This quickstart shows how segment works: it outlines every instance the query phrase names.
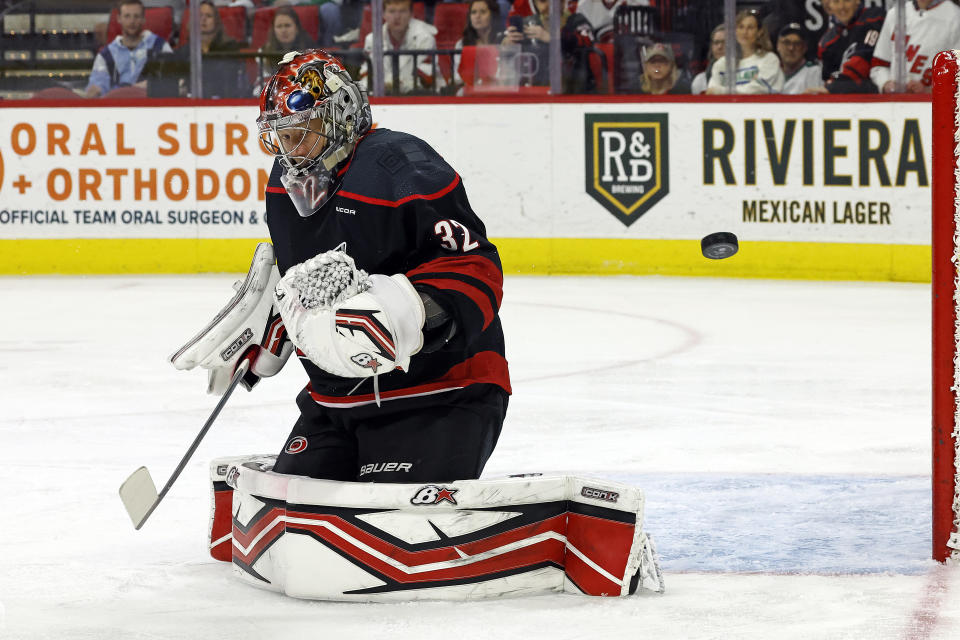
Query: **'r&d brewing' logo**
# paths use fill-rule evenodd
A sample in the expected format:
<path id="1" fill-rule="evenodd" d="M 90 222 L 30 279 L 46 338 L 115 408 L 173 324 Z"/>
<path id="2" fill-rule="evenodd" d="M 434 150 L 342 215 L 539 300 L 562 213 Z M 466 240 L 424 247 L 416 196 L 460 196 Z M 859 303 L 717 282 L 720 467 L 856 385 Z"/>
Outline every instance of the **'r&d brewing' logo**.
<path id="1" fill-rule="evenodd" d="M 668 133 L 668 114 L 585 114 L 586 191 L 628 227 L 669 192 Z"/>

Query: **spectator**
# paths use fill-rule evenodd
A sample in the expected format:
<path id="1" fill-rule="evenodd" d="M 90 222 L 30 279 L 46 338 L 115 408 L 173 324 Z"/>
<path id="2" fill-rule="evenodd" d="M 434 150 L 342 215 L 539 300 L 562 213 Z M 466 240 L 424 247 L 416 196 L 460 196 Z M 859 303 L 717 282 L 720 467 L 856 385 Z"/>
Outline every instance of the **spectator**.
<path id="1" fill-rule="evenodd" d="M 690 82 L 681 79 L 680 72 L 676 64 L 674 51 L 669 44 L 656 43 L 643 48 L 642 54 L 643 70 L 640 89 L 640 93 L 652 95 L 677 94 L 691 94 Z"/>
<path id="2" fill-rule="evenodd" d="M 599 42 L 612 42 L 613 36 L 614 17 L 620 6 L 651 6 L 651 0 L 580 0 L 577 4 L 576 14 L 580 14 L 588 21 L 592 28 L 594 41 Z"/>
<path id="3" fill-rule="evenodd" d="M 507 78 L 509 83 L 542 86 L 549 85 L 549 43 L 551 39 L 550 32 L 550 0 L 530 0 L 531 12 L 527 14 L 527 0 L 516 0 L 508 18 L 508 25 L 501 45 L 504 52 L 504 59 L 510 58 L 510 66 L 501 65 L 501 75 Z M 565 12 L 560 19 L 562 28 L 569 14 Z"/>
<path id="4" fill-rule="evenodd" d="M 784 79 L 779 60 L 773 52 L 769 36 L 758 20 L 756 13 L 750 10 L 743 10 L 738 13 L 735 20 L 736 26 L 735 38 L 739 47 L 739 58 L 735 64 L 735 94 L 763 94 L 780 93 Z M 729 65 L 725 56 L 715 62 L 707 90 L 707 94 L 723 94 L 727 92 L 725 84 Z"/>
<path id="5" fill-rule="evenodd" d="M 694 77 L 691 86 L 691 93 L 698 95 L 703 94 L 706 90 L 711 76 L 714 63 L 719 59 L 724 56 L 726 43 L 726 36 L 725 25 L 721 23 L 713 29 L 710 36 L 709 52 L 706 69 Z"/>
<path id="6" fill-rule="evenodd" d="M 781 67 L 785 78 L 782 94 L 800 94 L 805 93 L 807 89 L 823 87 L 822 72 L 819 64 L 806 59 L 807 49 L 807 42 L 804 38 L 804 31 L 799 23 L 789 23 L 782 28 L 777 39 L 777 51 L 781 60 Z"/>
<path id="7" fill-rule="evenodd" d="M 469 7 L 468 20 L 460 40 L 456 43 L 455 48 L 466 46 L 499 44 L 503 38 L 503 31 L 498 28 L 502 23 L 499 4 L 492 0 L 473 0 Z"/>
<path id="8" fill-rule="evenodd" d="M 318 43 L 323 47 L 332 47 L 334 43 L 334 36 L 338 35 L 342 28 L 342 6 L 345 0 L 278 0 L 274 2 L 265 2 L 264 6 L 272 6 L 276 7 L 298 5 L 317 5 L 320 19 L 320 31 L 318 35 Z M 235 6 L 241 0 L 217 0 L 218 3 L 231 1 Z M 243 0 L 249 3 L 250 0 Z"/>
<path id="9" fill-rule="evenodd" d="M 230 51 L 235 51 L 243 46 L 226 35 L 220 14 L 212 0 L 202 0 L 199 11 L 200 23 L 201 49 L 203 53 Z"/>
<path id="10" fill-rule="evenodd" d="M 204 57 L 202 64 L 202 86 L 204 98 L 236 98 L 246 94 L 249 90 L 248 82 L 244 92 L 245 76 L 244 65 L 240 59 Z M 201 48 L 203 53 L 237 52 L 243 45 L 227 36 L 218 10 L 212 0 L 203 0 L 199 6 Z"/>
<path id="11" fill-rule="evenodd" d="M 140 79 L 148 57 L 162 53 L 172 53 L 172 49 L 166 41 L 144 28 L 144 7 L 141 0 L 121 0 L 118 10 L 118 18 L 121 28 L 121 34 L 99 51 L 95 58 L 85 96 L 90 98 L 102 96 L 119 87 L 136 85 L 146 88 L 146 81 Z"/>
<path id="12" fill-rule="evenodd" d="M 792 23 L 800 24 L 803 31 L 802 36 L 807 43 L 808 59 L 815 59 L 820 39 L 830 25 L 829 0 L 767 0 L 766 4 L 761 7 L 762 21 L 769 34 L 779 34 L 785 25 Z M 873 0 L 875 5 L 883 0 Z"/>
<path id="13" fill-rule="evenodd" d="M 383 20 L 382 33 L 384 54 L 383 63 L 384 85 L 388 92 L 408 94 L 420 90 L 443 86 L 443 76 L 435 76 L 436 64 L 434 54 L 414 56 L 410 55 L 394 56 L 386 55 L 389 50 L 420 50 L 429 51 L 436 50 L 436 35 L 437 31 L 436 27 L 412 17 L 412 0 L 383 0 Z M 364 43 L 364 50 L 368 55 L 372 53 L 373 45 L 373 32 L 366 36 Z M 366 60 L 360 68 L 360 79 L 366 78 L 369 74 L 368 62 Z M 394 60 L 398 57 L 398 78 L 393 77 Z"/>
<path id="14" fill-rule="evenodd" d="M 297 13 L 290 7 L 283 6 L 276 9 L 273 19 L 268 40 L 260 51 L 261 54 L 268 54 L 262 58 L 267 77 L 272 76 L 279 61 L 288 51 L 304 51 L 316 45 L 302 27 Z"/>
<path id="15" fill-rule="evenodd" d="M 931 64 L 934 57 L 940 51 L 953 49 L 960 46 L 960 8 L 946 0 L 918 0 L 905 6 L 905 66 L 906 76 L 905 88 L 907 93 L 931 93 Z M 870 78 L 882 93 L 895 92 L 897 77 L 890 65 L 894 55 L 894 42 L 896 22 L 896 5 L 887 12 L 871 61 Z"/>
<path id="16" fill-rule="evenodd" d="M 503 32 L 497 30 L 497 26 L 501 24 L 500 7 L 496 0 L 473 0 L 469 6 L 468 19 L 461 38 L 453 47 L 458 50 L 462 50 L 464 46 L 495 45 L 499 44 L 503 38 Z M 461 56 L 455 56 L 453 65 L 454 79 L 457 84 L 466 84 L 471 86 L 495 81 L 496 75 L 496 69 L 481 71 L 475 68 L 465 69 L 460 68 L 463 63 Z"/>
<path id="17" fill-rule="evenodd" d="M 824 88 L 806 89 L 806 93 L 876 93 L 877 89 L 869 76 L 874 47 L 877 42 L 884 17 L 882 8 L 865 8 L 860 0 L 827 0 L 832 21 L 831 25 L 820 40 L 817 56 L 821 59 Z"/>

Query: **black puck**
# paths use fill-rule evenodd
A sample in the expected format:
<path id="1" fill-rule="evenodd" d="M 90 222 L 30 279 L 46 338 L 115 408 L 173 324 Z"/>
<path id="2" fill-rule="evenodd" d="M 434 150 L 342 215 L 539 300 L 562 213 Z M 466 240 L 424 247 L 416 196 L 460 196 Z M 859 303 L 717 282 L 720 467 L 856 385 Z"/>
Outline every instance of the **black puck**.
<path id="1" fill-rule="evenodd" d="M 706 258 L 713 259 L 723 259 L 732 256 L 737 253 L 739 247 L 738 240 L 735 234 L 728 232 L 716 232 L 703 237 L 701 241 L 701 249 L 702 253 Z"/>

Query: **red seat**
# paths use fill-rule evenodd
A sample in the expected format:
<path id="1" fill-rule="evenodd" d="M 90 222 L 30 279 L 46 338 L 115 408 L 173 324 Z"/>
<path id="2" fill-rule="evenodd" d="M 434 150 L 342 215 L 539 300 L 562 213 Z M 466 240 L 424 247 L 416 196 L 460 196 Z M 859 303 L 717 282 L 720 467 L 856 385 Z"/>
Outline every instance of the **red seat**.
<path id="1" fill-rule="evenodd" d="M 474 88 L 479 85 L 488 87 L 496 84 L 497 78 L 499 47 L 495 45 L 482 45 L 478 46 L 466 46 L 462 48 L 458 70 L 460 76 L 464 83 L 465 87 Z"/>
<path id="2" fill-rule="evenodd" d="M 451 48 L 462 36 L 467 23 L 470 3 L 439 3 L 435 6 L 434 25 L 438 31 L 436 38 L 439 49 Z"/>
<path id="3" fill-rule="evenodd" d="M 439 3 L 435 6 L 434 25 L 438 31 L 436 38 L 438 49 L 452 49 L 457 41 L 461 39 L 466 24 L 470 3 Z M 452 79 L 451 62 L 450 56 L 440 55 L 438 59 L 438 68 L 448 82 Z"/>
<path id="4" fill-rule="evenodd" d="M 272 26 L 273 19 L 276 9 L 271 7 L 257 9 L 254 13 L 251 40 L 251 46 L 256 49 L 262 48 L 268 40 Z M 297 14 L 303 29 L 314 41 L 318 41 L 320 20 L 318 7 L 314 5 L 300 5 L 291 7 Z"/>
<path id="5" fill-rule="evenodd" d="M 360 28 L 359 43 L 353 46 L 362 47 L 367 35 L 371 32 L 372 16 L 372 10 L 370 4 L 366 3 L 363 10 Z M 425 2 L 414 2 L 412 6 L 413 17 L 421 20 L 425 19 Z"/>
<path id="6" fill-rule="evenodd" d="M 145 9 L 145 28 L 169 42 L 173 31 L 173 11 L 171 7 L 151 7 Z M 107 36 L 108 42 L 112 42 L 117 36 L 121 34 L 121 28 L 118 19 L 118 10 L 114 8 L 111 12 L 108 27 Z"/>
<path id="7" fill-rule="evenodd" d="M 475 87 L 465 86 L 463 96 L 523 96 L 544 97 L 550 95 L 550 88 L 547 86 L 522 86 L 518 87 L 514 86 L 508 87 L 493 85 L 495 86 L 479 86 Z"/>
<path id="8" fill-rule="evenodd" d="M 56 86 L 43 89 L 36 92 L 32 95 L 32 99 L 41 100 L 76 100 L 82 97 L 74 91 L 65 87 Z"/>
<path id="9" fill-rule="evenodd" d="M 147 98 L 147 92 L 145 88 L 134 86 L 125 86 L 116 88 L 103 95 L 102 98 L 109 99 L 143 99 Z"/>
<path id="10" fill-rule="evenodd" d="M 234 6 L 232 7 L 218 7 L 218 11 L 224 28 L 224 31 L 228 37 L 243 44 L 247 43 L 247 20 L 246 9 L 241 6 Z M 189 40 L 190 28 L 189 18 L 190 16 L 190 10 L 188 8 L 184 10 L 180 26 L 179 39 L 180 47 Z"/>

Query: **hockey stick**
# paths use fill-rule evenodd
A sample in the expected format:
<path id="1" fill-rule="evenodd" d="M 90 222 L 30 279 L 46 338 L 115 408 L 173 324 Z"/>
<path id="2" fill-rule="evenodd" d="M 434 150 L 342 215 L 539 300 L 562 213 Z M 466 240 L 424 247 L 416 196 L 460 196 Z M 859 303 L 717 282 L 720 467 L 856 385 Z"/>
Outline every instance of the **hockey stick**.
<path id="1" fill-rule="evenodd" d="M 228 387 L 211 414 L 167 482 L 159 493 L 148 469 L 144 465 L 132 473 L 119 488 L 119 495 L 136 530 L 140 529 L 162 500 L 183 470 L 235 389 L 249 368 L 249 360 L 243 359 L 234 374 Z"/>

